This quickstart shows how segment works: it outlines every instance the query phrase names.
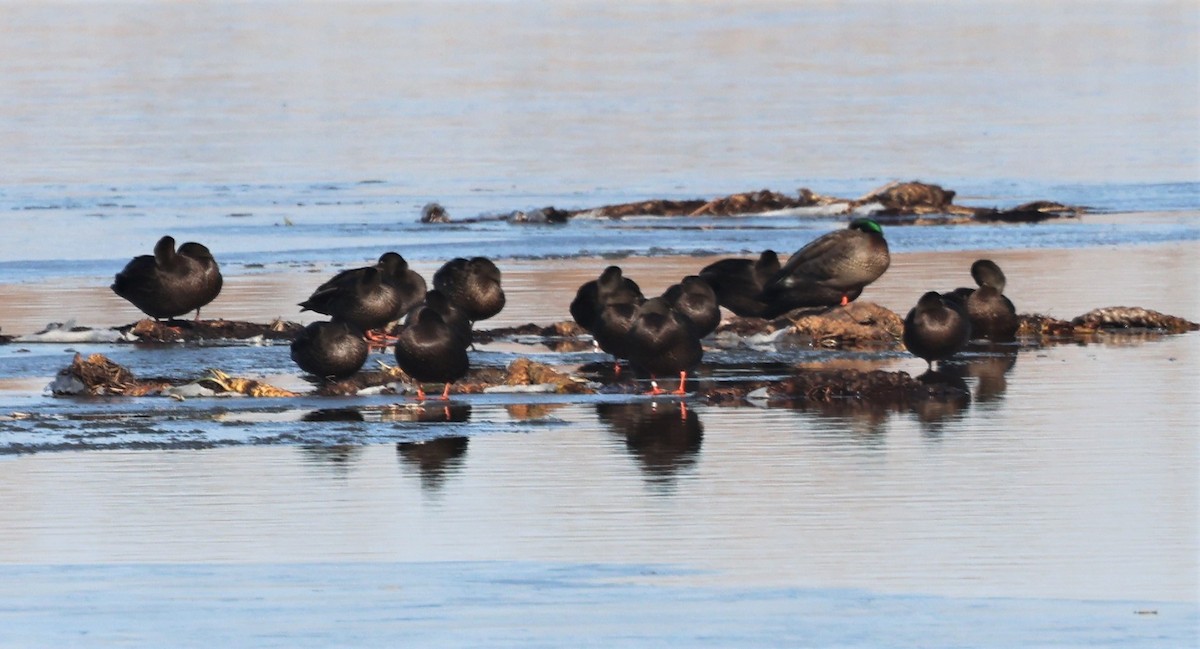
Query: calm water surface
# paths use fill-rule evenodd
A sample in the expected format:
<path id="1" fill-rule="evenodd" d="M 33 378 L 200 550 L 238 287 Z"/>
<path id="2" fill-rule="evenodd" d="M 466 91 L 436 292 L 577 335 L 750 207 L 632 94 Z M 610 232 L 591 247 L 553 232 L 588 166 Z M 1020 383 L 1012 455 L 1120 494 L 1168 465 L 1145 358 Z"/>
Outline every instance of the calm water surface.
<path id="1" fill-rule="evenodd" d="M 574 208 L 653 197 L 687 198 L 763 188 L 856 197 L 890 180 L 924 179 L 957 190 L 961 204 L 1006 206 L 1042 197 L 1095 208 L 1080 221 L 1027 226 L 887 228 L 897 260 L 868 297 L 903 313 L 923 290 L 964 285 L 970 260 L 985 254 L 1003 263 L 1019 308 L 1069 318 L 1101 305 L 1140 305 L 1200 320 L 1196 258 L 1200 237 L 1200 13 L 1191 3 L 449 3 L 4 5 L 0 17 L 0 323 L 5 334 L 29 333 L 56 319 L 106 327 L 137 316 L 106 290 L 113 272 L 165 232 L 206 242 L 219 256 L 229 281 L 212 314 L 238 319 L 299 318 L 294 306 L 327 273 L 398 248 L 426 275 L 448 256 L 485 253 L 501 259 L 512 302 L 496 325 L 562 320 L 573 288 L 615 257 L 653 291 L 719 255 L 795 247 L 841 223 L 825 217 L 577 222 L 563 228 L 520 228 L 498 223 L 417 226 L 419 207 L 437 199 L 459 218 L 551 205 Z M 1200 336 L 1165 338 L 1135 337 L 969 357 L 959 370 L 974 393 L 971 402 L 897 412 L 857 405 L 809 411 L 628 398 L 473 395 L 419 415 L 387 396 L 271 401 L 50 399 L 42 389 L 74 351 L 101 352 L 145 375 L 187 376 L 211 366 L 304 388 L 283 347 L 136 347 L 86 343 L 0 345 L 0 645 L 9 646 L 728 646 L 1191 646 L 1198 642 Z M 711 349 L 709 382 L 789 371 L 815 354 L 796 349 Z M 475 363 L 501 366 L 519 354 L 570 367 L 599 357 L 510 343 L 480 346 Z M 854 366 L 921 372 L 924 364 L 902 354 L 842 357 Z"/>

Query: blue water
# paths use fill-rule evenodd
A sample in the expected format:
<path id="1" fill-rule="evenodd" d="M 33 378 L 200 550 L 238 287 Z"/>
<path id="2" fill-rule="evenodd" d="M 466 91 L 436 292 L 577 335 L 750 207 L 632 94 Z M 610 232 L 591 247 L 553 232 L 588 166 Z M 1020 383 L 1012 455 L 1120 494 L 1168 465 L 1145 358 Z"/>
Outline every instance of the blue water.
<path id="1" fill-rule="evenodd" d="M 842 646 L 846 647 L 1195 646 L 1197 621 L 1197 335 L 1023 349 L 1009 365 L 970 360 L 971 403 L 899 411 L 851 405 L 812 410 L 714 406 L 637 398 L 467 395 L 442 422 L 396 395 L 286 400 L 57 399 L 42 390 L 74 352 L 104 352 L 141 375 L 195 376 L 207 366 L 305 388 L 284 347 L 9 344 L 0 353 L 0 646 Z M 885 227 L 892 251 L 946 253 L 895 264 L 870 295 L 899 310 L 927 287 L 953 288 L 979 250 L 1002 259 L 1020 307 L 1068 317 L 1108 303 L 1146 304 L 1195 319 L 1195 251 L 1200 232 L 1200 12 L 1193 2 L 532 3 L 450 2 L 5 5 L 0 30 L 0 316 L 5 335 L 81 313 L 110 323 L 135 317 L 105 301 L 110 276 L 164 233 L 210 246 L 244 306 L 258 307 L 255 280 L 365 261 L 393 249 L 426 266 L 463 254 L 547 261 L 521 269 L 512 304 L 536 301 L 546 319 L 563 317 L 571 286 L 547 292 L 559 259 L 787 252 L 844 222 L 827 216 L 577 221 L 565 226 L 416 223 L 422 205 L 437 200 L 457 219 L 549 206 L 571 209 L 655 198 L 705 198 L 761 189 L 856 198 L 890 181 L 923 180 L 957 191 L 960 205 L 1006 207 L 1041 198 L 1091 208 L 1082 219 L 1030 225 Z M 818 350 L 711 350 L 709 381 L 801 371 Z M 502 344 L 473 351 L 473 363 L 501 366 L 518 354 L 572 367 L 600 356 Z M 262 289 L 281 294 L 252 320 L 289 314 L 316 274 Z M 924 364 L 898 353 L 836 361 L 918 373 Z M 638 437 L 644 421 L 685 436 Z"/>
<path id="2" fill-rule="evenodd" d="M 26 584 L 21 588 L 0 586 L 0 644 L 6 647 L 211 647 L 214 643 L 261 647 L 400 646 L 479 647 L 723 647 L 733 646 L 902 648 L 1055 646 L 1060 647 L 1167 647 L 1188 636 L 1200 620 L 1194 607 L 1173 603 L 1039 599 L 961 598 L 886 595 L 866 590 L 684 586 L 672 583 L 695 575 L 670 565 L 449 562 L 445 563 L 265 564 L 215 564 L 0 566 L 0 584 Z"/>

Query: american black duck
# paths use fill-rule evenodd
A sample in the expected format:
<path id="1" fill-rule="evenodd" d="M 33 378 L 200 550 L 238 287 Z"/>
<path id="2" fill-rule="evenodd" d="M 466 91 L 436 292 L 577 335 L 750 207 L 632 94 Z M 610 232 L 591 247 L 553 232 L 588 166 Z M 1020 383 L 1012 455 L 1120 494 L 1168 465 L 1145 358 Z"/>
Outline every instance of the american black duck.
<path id="1" fill-rule="evenodd" d="M 163 236 L 155 245 L 153 255 L 141 255 L 133 258 L 115 277 L 110 289 L 146 314 L 156 319 L 173 318 L 195 310 L 197 320 L 201 308 L 212 301 L 220 292 L 223 282 L 219 267 L 209 250 L 199 243 L 187 242 L 176 251 L 173 237 Z"/>
<path id="2" fill-rule="evenodd" d="M 416 310 L 422 306 L 431 308 L 439 314 L 450 329 L 455 332 L 464 343 L 469 346 L 473 339 L 472 323 L 467 318 L 465 314 L 440 291 L 436 289 L 431 289 L 425 295 L 423 303 L 409 312 L 405 319 L 406 324 Z"/>
<path id="3" fill-rule="evenodd" d="M 606 268 L 597 279 L 586 282 L 578 288 L 576 295 L 569 308 L 570 313 L 575 322 L 588 331 L 593 331 L 597 319 L 602 309 L 610 303 L 625 303 L 640 305 L 644 300 L 643 294 L 635 281 L 623 275 L 623 270 L 619 266 L 613 265 Z"/>
<path id="4" fill-rule="evenodd" d="M 720 312 L 716 294 L 710 286 L 699 276 L 691 275 L 682 279 L 680 283 L 670 286 L 664 293 L 662 297 L 667 300 L 676 311 L 682 315 L 692 324 L 694 332 L 699 338 L 703 338 L 713 332 L 720 323 Z"/>
<path id="5" fill-rule="evenodd" d="M 930 291 L 922 295 L 916 306 L 909 311 L 904 321 L 903 342 L 910 352 L 927 361 L 931 370 L 933 362 L 951 358 L 965 347 L 971 336 L 971 327 L 968 318 L 954 305 L 947 302 L 938 292 Z"/>
<path id="6" fill-rule="evenodd" d="M 456 258 L 447 262 L 434 274 L 432 282 L 435 289 L 439 290 L 473 322 L 490 318 L 499 313 L 505 305 L 506 298 L 501 285 L 501 272 L 492 261 L 484 257 L 475 257 L 470 259 Z"/>
<path id="7" fill-rule="evenodd" d="M 822 235 L 793 254 L 784 265 L 765 285 L 760 299 L 768 304 L 764 316 L 774 317 L 797 308 L 844 305 L 857 298 L 865 287 L 880 277 L 888 268 L 890 261 L 888 246 L 878 223 L 871 219 L 861 218 L 852 221 L 847 228 Z"/>
<path id="8" fill-rule="evenodd" d="M 674 394 L 686 394 L 685 385 L 687 372 L 699 364 L 703 356 L 703 349 L 690 321 L 671 307 L 670 303 L 661 297 L 648 300 L 639 307 L 630 331 L 630 362 L 650 373 L 652 380 L 650 394 L 658 394 L 662 392 L 653 378 L 678 372 L 680 379 L 679 386 Z"/>
<path id="9" fill-rule="evenodd" d="M 300 303 L 301 309 L 329 315 L 334 321 L 348 322 L 361 329 L 374 341 L 382 337 L 376 331 L 395 321 L 424 298 L 425 280 L 407 267 L 407 262 L 396 252 L 383 253 L 375 265 L 342 271 L 318 287 L 308 299 Z"/>
<path id="10" fill-rule="evenodd" d="M 445 388 L 440 399 L 448 401 L 451 384 L 465 375 L 469 369 L 468 344 L 442 318 L 432 307 L 420 306 L 410 312 L 396 339 L 394 354 L 400 368 L 417 382 L 417 395 L 419 400 L 425 401 L 422 383 L 445 383 Z"/>
<path id="11" fill-rule="evenodd" d="M 368 357 L 369 349 L 361 331 L 351 324 L 343 322 L 314 322 L 304 328 L 291 344 L 291 359 L 304 371 L 324 379 L 341 379 L 351 376 L 360 370 Z"/>
<path id="12" fill-rule="evenodd" d="M 630 334 L 639 309 L 639 305 L 627 302 L 614 302 L 606 305 L 602 308 L 599 315 L 594 321 L 592 331 L 593 338 L 601 350 L 613 356 L 617 360 L 614 364 L 614 373 L 620 374 L 619 360 L 630 360 L 632 352 L 633 342 Z"/>
<path id="13" fill-rule="evenodd" d="M 1014 305 L 1003 293 L 1006 283 L 1006 277 L 998 265 L 990 259 L 979 259 L 972 264 L 971 274 L 979 288 L 960 288 L 944 296 L 958 303 L 968 316 L 972 327 L 972 335 L 976 338 L 985 339 L 995 342 L 1009 342 L 1015 339 L 1020 322 Z"/>
<path id="14" fill-rule="evenodd" d="M 777 254 L 772 250 L 764 250 L 757 259 L 736 258 L 722 259 L 703 268 L 699 274 L 712 288 L 717 297 L 718 304 L 743 317 L 763 317 L 768 308 L 768 304 L 760 299 L 764 286 L 781 268 Z"/>

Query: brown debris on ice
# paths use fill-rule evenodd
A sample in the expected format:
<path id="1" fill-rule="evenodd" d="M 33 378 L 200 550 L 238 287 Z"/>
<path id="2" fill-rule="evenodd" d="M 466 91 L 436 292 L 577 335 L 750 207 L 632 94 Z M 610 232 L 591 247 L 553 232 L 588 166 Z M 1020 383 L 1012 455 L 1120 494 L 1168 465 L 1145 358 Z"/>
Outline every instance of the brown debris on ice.
<path id="1" fill-rule="evenodd" d="M 397 382 L 407 383 L 413 381 L 400 368 L 380 361 L 376 370 L 362 370 L 349 377 L 336 381 L 321 381 L 317 386 L 316 394 L 324 396 L 341 396 L 354 395 L 364 389 L 384 386 Z"/>
<path id="2" fill-rule="evenodd" d="M 1200 329 L 1200 324 L 1178 317 L 1139 307 L 1106 307 L 1093 310 L 1074 319 L 1070 322 L 1077 330 L 1081 329 L 1086 331 L 1132 329 L 1145 329 L 1160 330 L 1169 333 L 1183 333 Z"/>
<path id="3" fill-rule="evenodd" d="M 960 396 L 960 390 L 946 383 L 924 382 L 902 371 L 890 372 L 881 370 L 865 371 L 846 369 L 833 369 L 804 372 L 769 386 L 767 390 L 770 396 L 812 402 L 826 402 L 847 398 L 902 404 L 923 400 L 953 398 Z"/>
<path id="4" fill-rule="evenodd" d="M 952 202 L 956 192 L 952 190 L 947 190 L 938 185 L 913 181 L 908 182 L 891 182 L 850 203 L 852 208 L 875 203 L 882 206 L 882 214 L 945 214 L 966 213 Z"/>
<path id="5" fill-rule="evenodd" d="M 845 349 L 852 348 L 891 348 L 896 346 L 902 334 L 903 322 L 899 315 L 886 308 L 872 302 L 856 301 L 842 307 L 796 310 L 782 317 L 790 323 L 789 335 L 796 335 L 808 340 L 813 347 Z"/>
<path id="6" fill-rule="evenodd" d="M 595 392 L 586 381 L 564 374 L 545 364 L 533 361 L 527 358 L 518 358 L 507 366 L 504 384 L 510 386 L 538 386 L 543 385 L 552 386 L 552 392 L 559 394 L 589 394 Z"/>
<path id="7" fill-rule="evenodd" d="M 218 369 L 209 369 L 206 376 L 195 382 L 218 393 L 235 393 L 258 398 L 294 397 L 300 395 L 295 392 L 274 386 L 258 380 L 239 377 L 233 377 Z"/>
<path id="8" fill-rule="evenodd" d="M 1002 210 L 985 208 L 973 208 L 974 212 L 973 216 L 977 221 L 986 222 L 1034 223 L 1054 218 L 1077 218 L 1086 212 L 1085 208 L 1078 206 L 1071 206 L 1051 201 L 1041 200 L 1023 204 L 1012 208 Z"/>
<path id="9" fill-rule="evenodd" d="M 855 403 L 879 407 L 903 408 L 923 402 L 958 401 L 971 398 L 965 385 L 933 378 L 914 377 L 903 371 L 861 370 L 845 368 L 807 369 L 781 381 L 727 385 L 700 392 L 700 396 L 708 403 L 720 405 L 736 405 L 750 398 L 762 398 L 769 402 L 784 402 L 794 407 L 835 403 Z"/>
<path id="10" fill-rule="evenodd" d="M 303 330 L 303 325 L 278 319 L 266 324 L 240 321 L 219 320 L 171 320 L 161 321 L 147 318 L 119 328 L 120 332 L 134 338 L 139 342 L 190 342 L 202 340 L 243 340 L 261 337 L 266 340 L 291 340 Z"/>
<path id="11" fill-rule="evenodd" d="M 1095 333 L 1126 334 L 1148 333 L 1177 334 L 1200 330 L 1200 324 L 1181 317 L 1165 314 L 1140 307 L 1107 307 L 1095 309 L 1068 321 L 1040 314 L 1020 314 L 1020 326 L 1017 333 L 1019 338 L 1041 338 L 1045 339 L 1066 338 L 1087 340 Z"/>
<path id="12" fill-rule="evenodd" d="M 140 396 L 159 392 L 175 384 L 165 379 L 139 379 L 128 369 L 97 353 L 85 357 L 76 352 L 70 365 L 59 371 L 56 379 L 51 388 L 53 393 L 59 395 L 72 395 L 85 394 L 94 396 L 107 395 Z"/>
<path id="13" fill-rule="evenodd" d="M 537 336 L 545 338 L 575 338 L 588 333 L 574 321 L 560 321 L 547 326 L 538 325 L 533 323 L 511 327 L 477 330 L 473 332 L 473 338 L 475 342 L 490 342 L 498 339 L 519 336 Z"/>
<path id="14" fill-rule="evenodd" d="M 711 216 L 722 217 L 767 213 L 800 208 L 825 207 L 815 211 L 824 216 L 843 214 L 870 215 L 892 225 L 912 225 L 983 222 L 1037 222 L 1052 218 L 1073 218 L 1085 213 L 1087 208 L 1043 200 L 1030 202 L 1010 209 L 958 205 L 953 202 L 956 192 L 938 185 L 917 181 L 891 182 L 856 199 L 825 196 L 801 187 L 794 196 L 766 189 L 732 194 L 709 199 L 654 199 L 569 210 L 549 206 L 528 212 L 514 211 L 500 215 L 485 215 L 455 222 L 507 221 L 514 223 L 564 223 L 575 217 L 584 217 L 617 219 L 635 216 L 692 217 Z M 423 210 L 421 221 L 427 223 L 450 222 L 444 210 L 434 204 L 438 208 L 431 213 L 429 205 Z"/>

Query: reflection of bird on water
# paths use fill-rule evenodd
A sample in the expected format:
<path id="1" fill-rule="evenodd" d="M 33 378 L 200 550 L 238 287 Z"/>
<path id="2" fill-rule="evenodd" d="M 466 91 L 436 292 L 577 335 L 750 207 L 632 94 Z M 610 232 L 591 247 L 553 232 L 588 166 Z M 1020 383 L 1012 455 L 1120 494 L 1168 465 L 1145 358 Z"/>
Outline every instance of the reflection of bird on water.
<path id="1" fill-rule="evenodd" d="M 938 292 L 930 291 L 922 295 L 916 306 L 911 309 L 904 320 L 903 342 L 910 352 L 926 361 L 931 369 L 934 361 L 942 361 L 955 355 L 965 347 L 970 338 L 971 332 L 970 324 L 966 316 L 956 305 L 948 304 Z"/>
<path id="2" fill-rule="evenodd" d="M 916 378 L 927 385 L 942 385 L 948 387 L 943 398 L 917 400 L 911 407 L 926 434 L 938 434 L 942 425 L 961 414 L 971 403 L 970 391 L 962 378 L 950 372 L 929 370 Z"/>
<path id="3" fill-rule="evenodd" d="M 331 409 L 319 409 L 308 412 L 302 416 L 302 420 L 308 422 L 359 422 L 364 421 L 364 417 L 361 411 L 356 408 L 333 408 Z"/>
<path id="4" fill-rule="evenodd" d="M 890 263 L 890 253 L 880 225 L 871 219 L 861 218 L 851 222 L 847 228 L 822 235 L 797 251 L 764 286 L 760 299 L 769 305 L 764 314 L 767 317 L 775 317 L 797 308 L 845 305 L 859 296 L 864 287 L 878 279 L 887 269 Z"/>
<path id="5" fill-rule="evenodd" d="M 199 319 L 200 309 L 216 298 L 222 288 L 223 280 L 218 265 L 208 248 L 196 242 L 183 243 L 176 251 L 174 238 L 163 235 L 155 245 L 153 255 L 141 255 L 133 258 L 115 277 L 111 290 L 154 319 L 173 318 L 196 310 L 195 320 Z"/>
<path id="6" fill-rule="evenodd" d="M 777 254 L 772 250 L 764 250 L 757 259 L 734 258 L 722 259 L 703 268 L 698 275 L 712 287 L 719 304 L 739 316 L 750 317 L 762 317 L 768 309 L 768 304 L 760 299 L 764 286 L 781 268 Z"/>
<path id="7" fill-rule="evenodd" d="M 963 377 L 974 377 L 977 381 L 974 392 L 975 401 L 982 403 L 1002 400 L 1007 388 L 1007 374 L 1015 365 L 1018 354 L 1018 348 L 1011 344 L 977 341 L 969 344 L 965 350 L 970 353 L 961 355 L 953 361 L 939 366 L 939 371 Z"/>
<path id="8" fill-rule="evenodd" d="M 701 447 L 703 436 L 703 427 L 697 415 L 682 402 L 668 402 L 661 404 L 652 401 L 629 403 L 604 403 L 596 405 L 598 418 L 615 433 L 623 436 L 628 450 L 638 461 L 644 473 L 652 482 L 668 482 L 679 470 L 694 466 Z"/>
<path id="9" fill-rule="evenodd" d="M 977 339 L 985 339 L 996 342 L 1008 342 L 1014 340 L 1019 326 L 1019 319 L 1014 305 L 1003 293 L 1006 283 L 1006 278 L 1003 272 L 995 262 L 987 259 L 979 259 L 972 264 L 971 275 L 978 285 L 977 289 L 959 288 L 942 296 L 959 304 L 969 318 L 972 329 L 972 336 Z"/>
<path id="10" fill-rule="evenodd" d="M 415 468 L 419 473 L 423 490 L 436 491 L 442 487 L 447 477 L 461 469 L 468 446 L 469 438 L 464 436 L 450 436 L 419 442 L 404 442 L 396 444 L 397 455 L 402 465 Z"/>

